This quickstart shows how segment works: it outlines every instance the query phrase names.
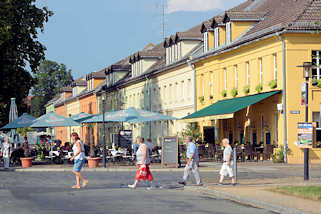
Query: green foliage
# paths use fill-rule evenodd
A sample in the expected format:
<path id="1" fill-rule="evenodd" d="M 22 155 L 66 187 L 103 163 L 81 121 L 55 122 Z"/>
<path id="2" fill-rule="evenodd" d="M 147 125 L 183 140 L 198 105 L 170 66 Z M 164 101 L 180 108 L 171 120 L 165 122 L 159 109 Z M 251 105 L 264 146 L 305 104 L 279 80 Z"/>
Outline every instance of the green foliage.
<path id="1" fill-rule="evenodd" d="M 233 88 L 231 92 L 232 97 L 236 97 L 238 93 L 238 90 L 235 88 Z"/>
<path id="2" fill-rule="evenodd" d="M 275 89 L 277 86 L 277 80 L 273 80 L 269 82 L 269 85 L 271 89 Z"/>
<path id="3" fill-rule="evenodd" d="M 200 129 L 197 123 L 189 123 L 184 130 L 183 130 L 181 134 L 182 138 L 184 138 L 186 136 L 190 136 L 192 137 L 194 142 L 195 142 L 201 139 L 202 135 L 201 137 Z"/>
<path id="4" fill-rule="evenodd" d="M 27 112 L 27 107 L 22 100 L 29 95 L 29 90 L 34 83 L 31 74 L 25 69 L 26 65 L 30 66 L 32 72 L 36 71 L 40 61 L 45 57 L 45 48 L 38 40 L 38 32 L 43 31 L 44 29 L 44 24 L 53 13 L 46 8 L 37 8 L 34 0 L 8 0 L 4 1 L 0 1 L 0 70 L 1 74 L 0 83 L 0 126 L 1 126 L 8 122 L 8 118 L 10 102 L 10 97 L 15 97 L 19 113 L 20 112 Z"/>
<path id="5" fill-rule="evenodd" d="M 261 83 L 257 85 L 255 89 L 258 93 L 262 92 L 263 88 L 262 84 Z"/>
<path id="6" fill-rule="evenodd" d="M 222 97 L 226 97 L 227 95 L 227 91 L 225 90 L 224 89 L 221 93 Z"/>
<path id="7" fill-rule="evenodd" d="M 19 128 L 17 129 L 17 133 L 21 135 L 22 136 L 26 136 L 27 134 L 27 132 L 31 132 L 33 129 L 29 127 L 24 127 L 26 128 Z"/>
<path id="8" fill-rule="evenodd" d="M 320 88 L 321 88 L 321 79 L 318 79 L 317 81 L 317 85 L 316 86 Z"/>
<path id="9" fill-rule="evenodd" d="M 318 79 L 316 78 L 312 78 L 312 85 L 315 86 L 318 84 Z"/>
<path id="10" fill-rule="evenodd" d="M 62 87 L 69 85 L 73 80 L 72 73 L 71 75 L 71 70 L 67 70 L 66 66 L 63 64 L 59 64 L 53 61 L 46 60 L 41 63 L 38 70 L 35 74 L 36 83 L 33 88 L 32 93 L 34 97 L 32 101 L 32 108 L 31 110 L 33 115 L 37 117 L 45 113 L 44 105 L 50 100 L 54 98 L 54 96 L 58 94 Z"/>
<path id="11" fill-rule="evenodd" d="M 284 163 L 284 149 L 283 145 L 280 145 L 280 146 L 277 150 L 273 155 L 272 158 L 274 163 Z M 287 149 L 287 155 L 291 155 L 292 153 L 292 152 L 288 147 Z"/>
<path id="12" fill-rule="evenodd" d="M 199 98 L 199 102 L 202 103 L 204 102 L 204 96 L 200 96 Z"/>
<path id="13" fill-rule="evenodd" d="M 243 89 L 244 94 L 248 94 L 250 91 L 250 86 L 248 85 L 246 85 Z"/>

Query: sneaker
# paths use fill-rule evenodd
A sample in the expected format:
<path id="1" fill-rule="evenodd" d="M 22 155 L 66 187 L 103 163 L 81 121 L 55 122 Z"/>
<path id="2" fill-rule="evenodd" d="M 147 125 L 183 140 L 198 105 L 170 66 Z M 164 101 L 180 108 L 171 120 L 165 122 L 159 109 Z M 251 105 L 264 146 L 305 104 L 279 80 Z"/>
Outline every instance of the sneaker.
<path id="1" fill-rule="evenodd" d="M 177 183 L 185 186 L 187 184 L 183 181 L 180 181 Z"/>
<path id="2" fill-rule="evenodd" d="M 147 190 L 155 190 L 157 188 L 153 186 L 150 187 L 147 187 Z"/>
<path id="3" fill-rule="evenodd" d="M 133 189 L 137 188 L 132 184 L 131 186 L 129 183 L 128 187 L 132 189 Z"/>

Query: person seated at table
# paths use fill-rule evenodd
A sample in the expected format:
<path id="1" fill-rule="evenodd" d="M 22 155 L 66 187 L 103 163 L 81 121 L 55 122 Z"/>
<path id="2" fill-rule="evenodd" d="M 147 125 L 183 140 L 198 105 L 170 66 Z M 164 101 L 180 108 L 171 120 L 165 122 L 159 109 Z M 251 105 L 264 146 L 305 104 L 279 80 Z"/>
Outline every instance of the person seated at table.
<path id="1" fill-rule="evenodd" d="M 63 147 L 63 150 L 67 151 L 71 151 L 70 143 L 68 142 L 67 141 Z"/>

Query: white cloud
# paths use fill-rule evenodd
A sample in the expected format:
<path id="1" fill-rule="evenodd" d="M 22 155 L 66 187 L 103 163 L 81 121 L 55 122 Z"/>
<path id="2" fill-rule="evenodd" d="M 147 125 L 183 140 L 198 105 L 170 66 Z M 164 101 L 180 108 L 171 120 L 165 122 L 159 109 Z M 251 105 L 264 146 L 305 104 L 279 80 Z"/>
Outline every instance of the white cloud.
<path id="1" fill-rule="evenodd" d="M 170 13 L 178 11 L 207 11 L 212 9 L 221 8 L 222 8 L 222 0 L 168 0 L 168 13 Z"/>

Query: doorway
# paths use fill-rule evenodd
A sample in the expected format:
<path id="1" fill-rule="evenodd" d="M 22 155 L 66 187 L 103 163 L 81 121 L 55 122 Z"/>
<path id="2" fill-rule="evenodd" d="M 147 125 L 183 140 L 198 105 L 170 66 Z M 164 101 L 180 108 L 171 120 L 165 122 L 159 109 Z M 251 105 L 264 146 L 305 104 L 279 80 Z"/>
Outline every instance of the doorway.
<path id="1" fill-rule="evenodd" d="M 208 156 L 209 158 L 214 157 L 215 149 L 215 127 L 213 126 L 205 126 L 207 127 L 203 127 L 203 131 L 205 144 L 208 144 Z"/>

